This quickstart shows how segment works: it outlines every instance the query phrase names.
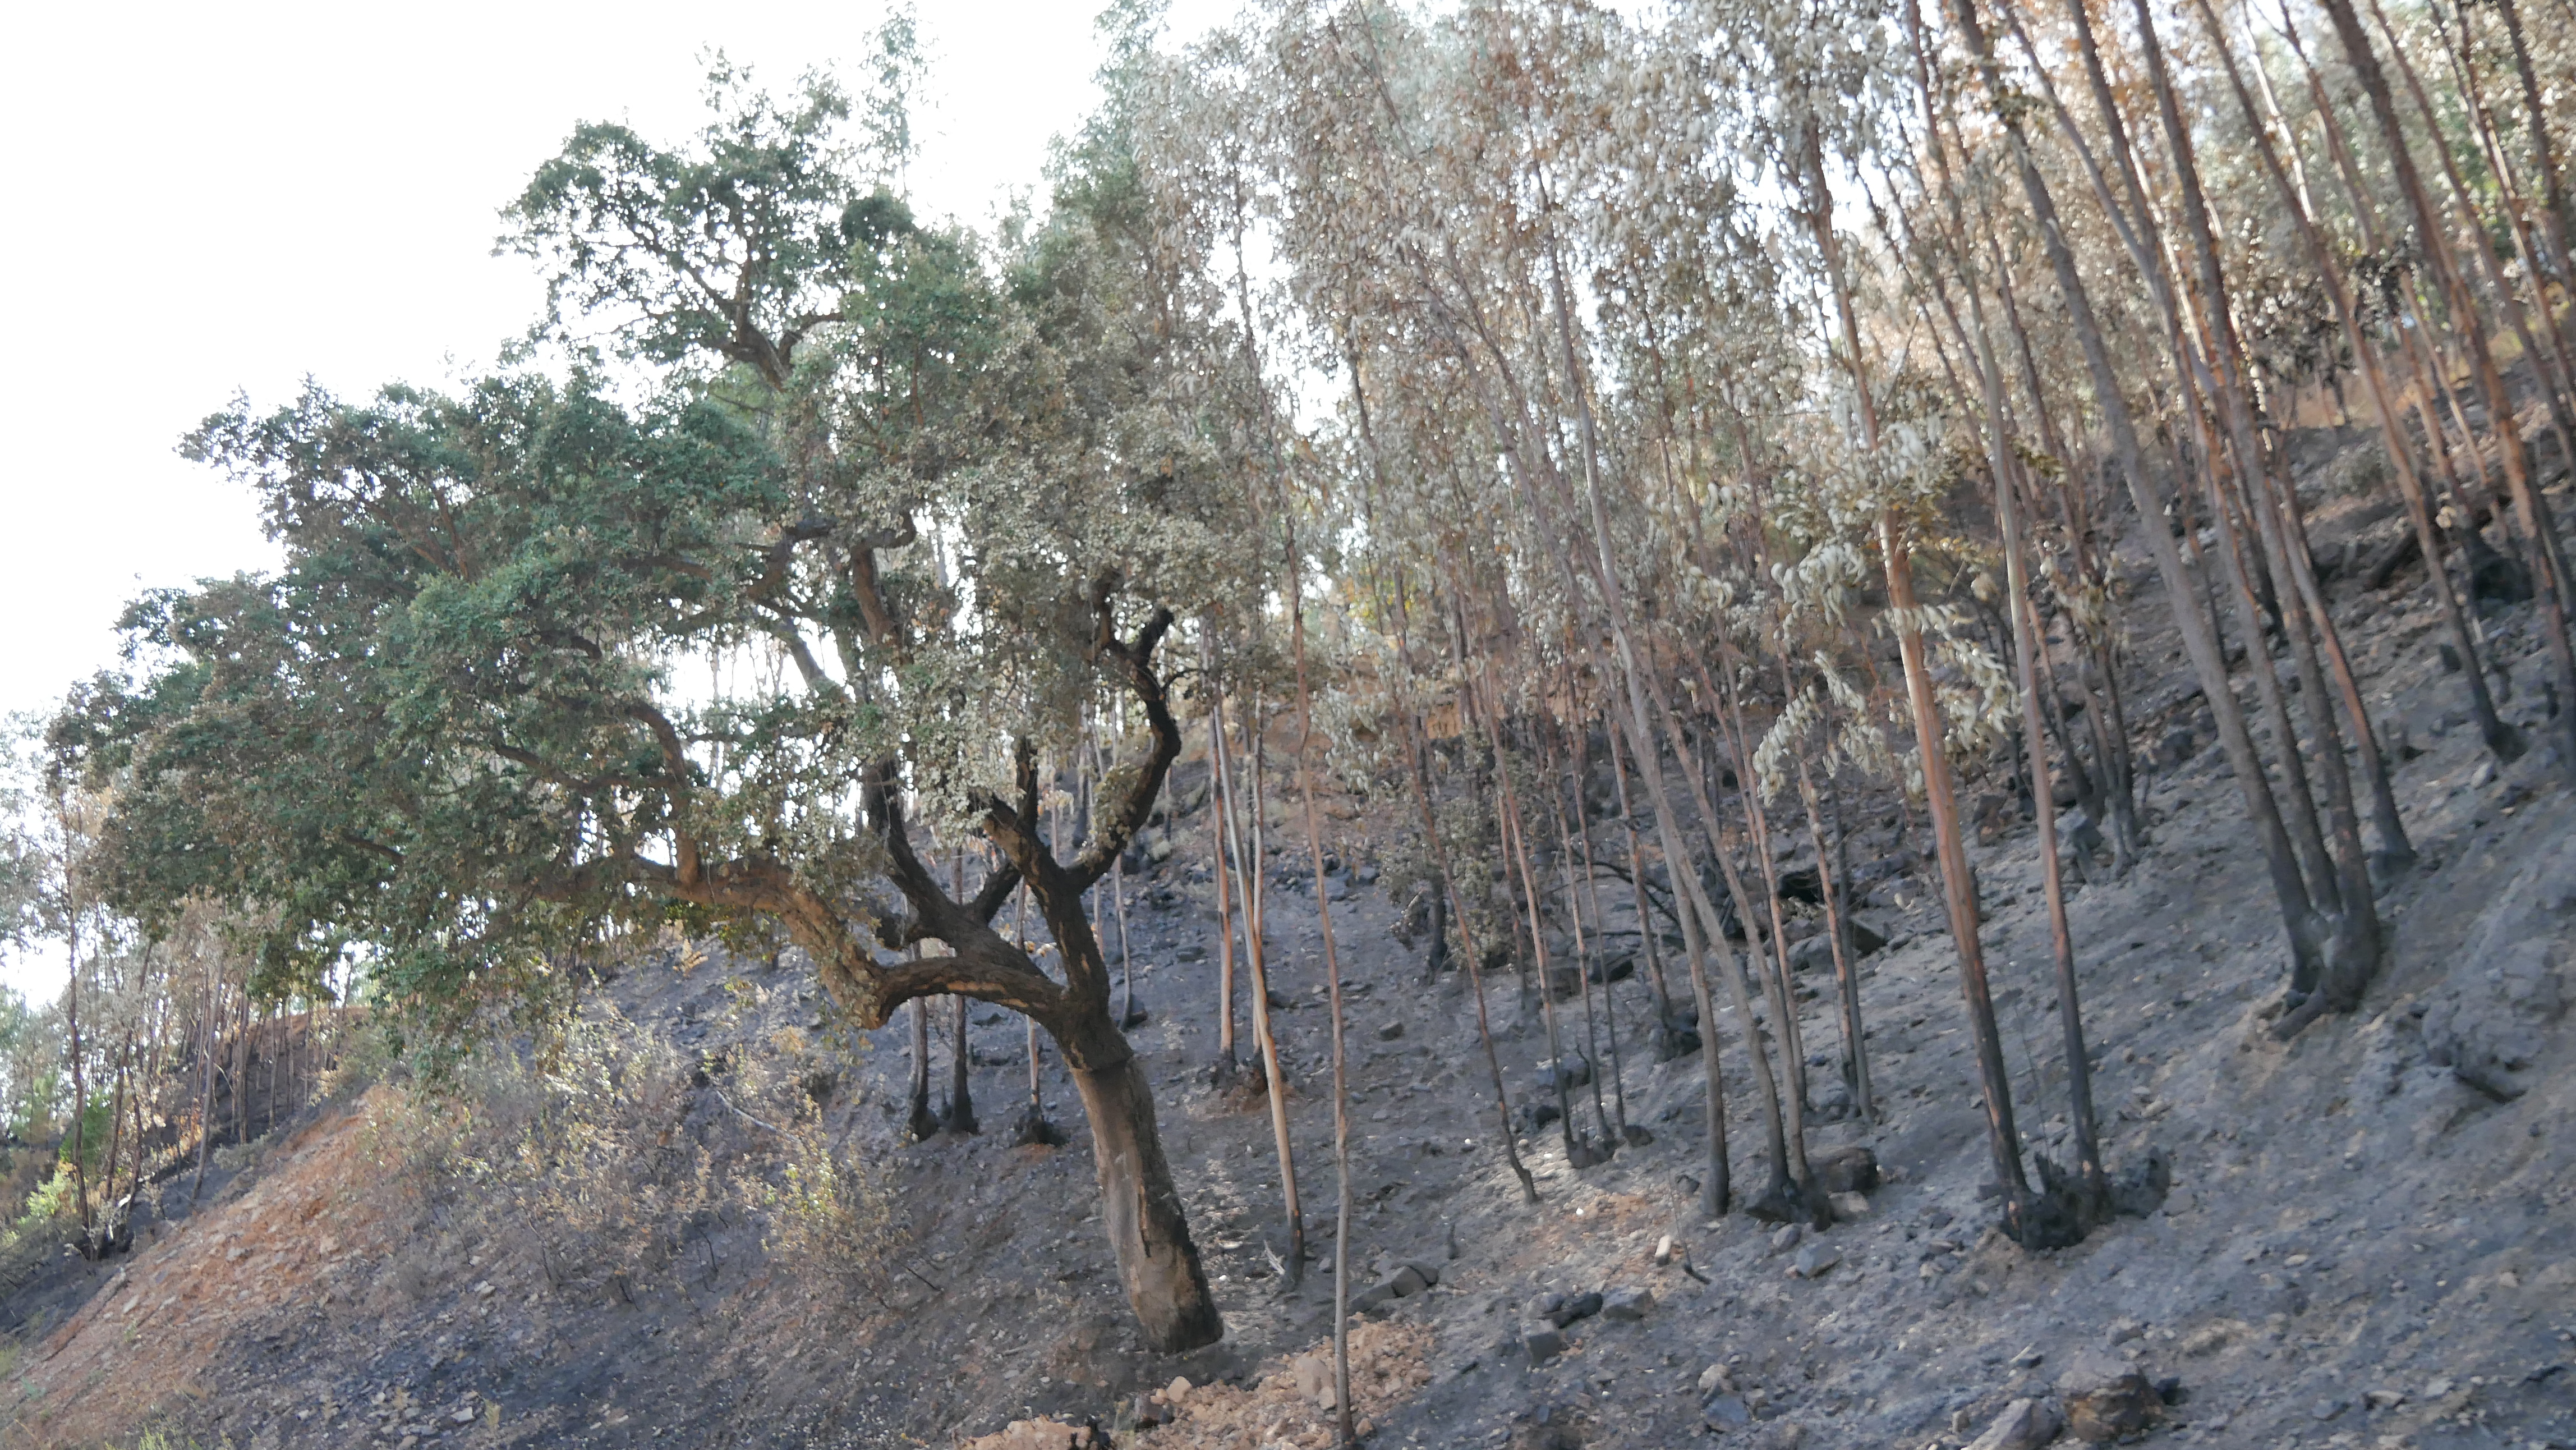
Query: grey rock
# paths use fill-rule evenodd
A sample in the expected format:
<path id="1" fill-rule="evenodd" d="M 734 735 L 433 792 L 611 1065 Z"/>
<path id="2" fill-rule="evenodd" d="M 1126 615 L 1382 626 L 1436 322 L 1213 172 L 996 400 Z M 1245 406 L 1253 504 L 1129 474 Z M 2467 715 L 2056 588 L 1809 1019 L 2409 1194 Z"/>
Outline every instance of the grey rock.
<path id="1" fill-rule="evenodd" d="M 1816 1095 L 1812 1112 L 1821 1121 L 1836 1121 L 1849 1116 L 1854 1106 L 1850 1091 L 1843 1082 L 1836 1080 L 1829 1083 Z"/>
<path id="2" fill-rule="evenodd" d="M 1968 1450 L 2037 1450 L 2055 1438 L 2062 1425 L 2056 1409 L 2045 1399 L 2023 1398 L 2013 1400 L 1976 1440 L 1970 1443 Z"/>
<path id="3" fill-rule="evenodd" d="M 1640 1287 L 1614 1287 L 1603 1296 L 1600 1314 L 1606 1320 L 1628 1322 L 1641 1321 L 1656 1303 L 1650 1290 Z"/>
<path id="4" fill-rule="evenodd" d="M 2519 1098 L 2532 1085 L 2532 1068 L 2544 1051 L 2549 1030 L 2564 1013 L 2565 1005 L 2550 939 L 2542 937 L 2492 944 L 2490 952 L 2454 968 L 2442 985 L 2433 992 L 2422 1022 L 2422 1040 L 2433 1061 L 2450 1068 L 2462 1082 L 2498 1098 Z"/>
<path id="5" fill-rule="evenodd" d="M 1709 1397 L 1701 1406 L 1702 1419 L 1709 1428 L 1722 1432 L 1744 1428 L 1752 1422 L 1752 1411 L 1741 1396 L 1730 1391 L 1725 1391 Z"/>
<path id="6" fill-rule="evenodd" d="M 1545 1363 L 1563 1351 L 1567 1344 L 1558 1325 L 1541 1321 L 1523 1325 L 1520 1334 L 1521 1345 L 1532 1367 Z"/>
<path id="7" fill-rule="evenodd" d="M 1788 1252 L 1796 1248 L 1804 1233 L 1799 1224 L 1789 1224 L 1774 1232 L 1769 1241 L 1768 1254 L 1775 1256 Z"/>
<path id="8" fill-rule="evenodd" d="M 2089 1443 L 2105 1443 L 2144 1429 L 2160 1408 L 2160 1400 L 2144 1374 L 2127 1360 L 2097 1347 L 2078 1351 L 2056 1383 L 2070 1432 Z"/>
<path id="9" fill-rule="evenodd" d="M 2056 823 L 2059 840 L 2063 848 L 2072 853 L 2088 855 L 2102 851 L 2105 847 L 2105 841 L 2097 825 L 2086 812 L 2078 809 L 2059 816 Z"/>
<path id="10" fill-rule="evenodd" d="M 1404 1024 L 1400 1021 L 1391 1021 L 1378 1028 L 1376 1034 L 1379 1040 L 1390 1041 L 1401 1039 L 1405 1034 Z"/>
<path id="11" fill-rule="evenodd" d="M 1833 966 L 1831 934 L 1821 932 L 1796 943 L 1791 949 L 1790 960 L 1794 971 L 1830 971 Z M 1850 930 L 1851 960 L 1856 962 L 1885 948 L 1888 944 L 1885 936 L 1866 922 L 1853 917 L 1846 922 Z"/>
<path id="12" fill-rule="evenodd" d="M 1534 1078 L 1541 1092 L 1554 1093 L 1560 1084 L 1568 1090 L 1588 1085 L 1592 1079 L 1592 1069 L 1588 1061 L 1578 1054 L 1569 1054 L 1556 1060 L 1551 1073 L 1551 1063 L 1542 1063 L 1535 1069 Z"/>
<path id="13" fill-rule="evenodd" d="M 1803 1279 L 1817 1279 L 1832 1271 L 1841 1261 L 1840 1249 L 1826 1240 L 1818 1239 L 1807 1244 L 1800 1249 L 1793 1263 L 1792 1274 Z"/>
<path id="14" fill-rule="evenodd" d="M 2153 764 L 2158 771 L 2170 773 L 2192 757 L 2195 747 L 2195 740 L 2192 731 L 2186 728 L 2177 728 L 2167 732 L 2159 741 L 2152 755 Z"/>

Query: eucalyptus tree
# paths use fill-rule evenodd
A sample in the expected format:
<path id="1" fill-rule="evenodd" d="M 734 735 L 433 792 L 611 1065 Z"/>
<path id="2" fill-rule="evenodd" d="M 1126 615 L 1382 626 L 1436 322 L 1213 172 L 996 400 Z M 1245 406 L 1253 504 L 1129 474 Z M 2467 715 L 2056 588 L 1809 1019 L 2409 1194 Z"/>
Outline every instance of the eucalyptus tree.
<path id="1" fill-rule="evenodd" d="M 192 434 L 187 451 L 254 489 L 286 560 L 280 571 L 147 596 L 127 618 L 143 668 L 99 687 L 60 731 L 99 778 L 117 781 L 113 884 L 148 919 L 195 891 L 260 904 L 272 969 L 305 977 L 355 956 L 390 998 L 447 1027 L 562 985 L 558 952 L 663 925 L 794 941 L 852 1027 L 879 1028 L 906 1002 L 947 993 L 1020 1011 L 1055 1039 L 1088 1113 L 1104 1225 L 1147 1340 L 1167 1351 L 1213 1342 L 1222 1330 L 1157 1132 L 1149 1082 L 1111 1012 L 1111 974 L 1084 899 L 1143 825 L 1182 746 L 1167 640 L 1227 587 L 1242 519 L 1209 423 L 1186 390 L 1194 338 L 1154 324 L 1163 299 L 1125 156 L 1108 143 L 1069 156 L 1047 216 L 1021 219 L 991 256 L 966 235 L 926 230 L 834 140 L 848 101 L 820 79 L 777 101 L 720 72 L 717 117 L 693 146 L 664 149 L 620 126 L 584 125 L 510 210 L 507 243 L 547 267 L 558 326 L 611 334 L 645 375 L 625 402 L 598 373 L 494 376 L 447 395 L 397 386 L 359 403 L 313 391 L 267 414 L 237 403 Z M 1049 845 L 1039 760 L 1072 758 L 1089 703 L 1123 696 L 1140 727 L 1098 784 L 1080 844 Z M 982 837 L 998 858 L 975 891 L 941 873 L 929 834 Z M 1023 885 L 1059 949 L 1052 975 L 994 917 Z"/>

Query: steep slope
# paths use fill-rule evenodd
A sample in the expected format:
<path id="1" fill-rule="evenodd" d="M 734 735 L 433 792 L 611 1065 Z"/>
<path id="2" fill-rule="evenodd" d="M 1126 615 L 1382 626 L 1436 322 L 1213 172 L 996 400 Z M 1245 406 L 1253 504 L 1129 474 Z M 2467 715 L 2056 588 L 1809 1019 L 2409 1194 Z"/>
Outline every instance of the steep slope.
<path id="1" fill-rule="evenodd" d="M 1699 1059 L 1651 1062 L 1642 982 L 1616 983 L 1628 1116 L 1654 1139 L 1576 1172 L 1549 1128 L 1523 1140 L 1543 1201 L 1526 1206 L 1495 1148 L 1496 1116 L 1461 978 L 1426 983 L 1383 895 L 1353 878 L 1331 881 L 1353 1005 L 1355 1256 L 1373 1283 L 1417 1261 L 1438 1283 L 1380 1307 L 1360 1399 L 1379 1444 L 1665 1447 L 1721 1426 L 1727 1444 L 1957 1446 L 2097 1349 L 2172 1384 L 2157 1433 L 2217 1445 L 2576 1444 L 2576 1047 L 2563 1022 L 2576 914 L 2576 817 L 2562 773 L 2540 752 L 2499 773 L 2460 724 L 2417 573 L 2376 594 L 2346 579 L 2345 624 L 2404 756 L 2397 784 L 2422 862 L 2390 885 L 2393 950 L 2361 1013 L 2274 1043 L 2283 963 L 2266 886 L 2180 664 L 2150 632 L 2132 721 L 2167 757 L 2145 800 L 2155 847 L 2124 881 L 2097 870 L 2072 903 L 2112 1161 L 2169 1153 L 2174 1184 L 2161 1209 L 2055 1253 L 2025 1253 L 1988 1232 L 1987 1164 L 1950 955 L 1919 869 L 1875 884 L 1869 917 L 1892 943 L 1864 963 L 1863 997 L 1884 1118 L 1823 1123 L 1815 1147 L 1869 1145 L 1887 1172 L 1863 1216 L 1798 1244 L 1749 1219 L 1697 1216 Z M 387 1085 L 298 1127 L 225 1197 L 109 1267 L 80 1313 L 22 1349 L 7 1396 L 20 1443 L 124 1443 L 151 1426 L 232 1445 L 938 1445 L 1037 1419 L 1120 1428 L 1178 1376 L 1192 1382 L 1135 1443 L 1180 1447 L 1324 1444 L 1313 1349 L 1329 1335 L 1330 1274 L 1281 1293 L 1267 1115 L 1212 1088 L 1214 916 L 1204 812 L 1180 818 L 1174 856 L 1132 889 L 1142 1054 L 1230 1333 L 1223 1345 L 1172 1360 L 1139 1349 L 1097 1225 L 1080 1116 L 1051 1058 L 1043 1081 L 1067 1148 L 1007 1143 L 1026 1086 L 1019 1021 L 987 1008 L 970 1015 L 981 1137 L 901 1142 L 906 1031 L 836 1048 L 800 966 L 675 951 L 631 964 L 598 991 L 593 1021 L 632 1040 L 596 1098 L 598 1180 L 635 1200 L 611 1213 L 578 1184 L 541 1191 L 500 1158 L 424 1157 L 425 1125 L 475 1101 Z M 2056 1151 L 2065 1129 L 2036 859 L 2026 826 L 1976 851 L 2015 1093 L 2033 1146 Z M 1299 1166 L 1316 1241 L 1329 1246 L 1333 1183 L 1317 938 L 1291 851 L 1272 910 Z M 1536 1099 L 1538 1000 L 1503 973 L 1489 990 L 1514 1099 Z M 2508 606 L 2488 617 L 2525 722 L 2547 711 L 2528 621 Z M 1631 1314 L 1573 1319 L 1535 1364 L 1526 1330 L 1539 1297 L 1622 1289 Z M 844 1212 L 815 1216 L 790 1200 L 820 1141 L 863 1167 Z M 1730 1017 L 1720 1019 L 1739 1183 L 1757 1176 L 1760 1139 Z M 2321 499 L 2321 547 L 2365 557 L 2389 523 Z M 1407 818 L 1389 804 L 1335 822 L 1346 860 L 1365 861 Z M 1804 1019 L 1822 1085 L 1834 1026 L 1821 1000 Z M 1892 810 L 1865 846 L 1901 858 L 1904 824 Z"/>

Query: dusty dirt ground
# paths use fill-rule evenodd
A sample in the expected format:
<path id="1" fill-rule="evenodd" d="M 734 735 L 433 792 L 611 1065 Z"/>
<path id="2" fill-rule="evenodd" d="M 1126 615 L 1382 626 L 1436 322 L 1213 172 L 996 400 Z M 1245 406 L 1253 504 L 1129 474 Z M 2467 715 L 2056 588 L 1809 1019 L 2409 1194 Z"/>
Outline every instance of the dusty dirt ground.
<path id="1" fill-rule="evenodd" d="M 1571 1446 L 1963 1446 L 2016 1397 L 2047 1393 L 2076 1350 L 2099 1345 L 2178 1385 L 2151 1438 L 2223 1446 L 2576 1447 L 2576 1042 L 2564 1020 L 2576 926 L 2576 810 L 2547 750 L 2494 772 L 2462 717 L 2419 566 L 2378 594 L 2335 583 L 2347 635 L 2397 754 L 2400 803 L 2422 861 L 2388 883 L 2392 950 L 2360 1013 L 2272 1042 L 2285 968 L 2275 913 L 2220 755 L 2201 729 L 2144 792 L 2153 846 L 2125 880 L 2098 869 L 2071 902 L 2107 1149 L 2115 1167 L 2161 1148 L 2174 1166 L 2163 1208 L 2046 1254 L 2000 1242 L 1954 964 L 1922 867 L 1875 882 L 1866 918 L 1892 942 L 1861 965 L 1881 1120 L 1814 1125 L 1815 1149 L 1866 1143 L 1889 1172 L 1863 1215 L 1800 1247 L 1837 1262 L 1810 1278 L 1754 1219 L 1702 1220 L 1688 1187 L 1703 1161 L 1697 1056 L 1652 1063 L 1644 981 L 1616 983 L 1628 1117 L 1654 1139 L 1576 1172 L 1549 1127 L 1522 1139 L 1542 1200 L 1525 1205 L 1505 1165 L 1464 981 L 1425 982 L 1382 891 L 1356 883 L 1334 906 L 1352 1004 L 1356 1285 L 1420 1260 L 1439 1283 L 1382 1311 L 1360 1400 L 1379 1446 Z M 1024 1421 L 1095 1422 L 1124 1446 L 1318 1446 L 1325 1415 L 1297 1365 L 1329 1336 L 1330 1273 L 1282 1293 L 1267 1115 L 1210 1087 L 1215 923 L 1204 811 L 1180 817 L 1174 858 L 1131 886 L 1130 919 L 1157 1111 L 1230 1332 L 1218 1347 L 1168 1359 L 1139 1348 L 1100 1237 L 1080 1113 L 1050 1056 L 1045 1084 L 1067 1148 L 1016 1148 L 1007 1140 L 1025 1093 L 1020 1022 L 984 1007 L 972 1013 L 979 1137 L 902 1141 L 906 1030 L 839 1052 L 797 961 L 637 962 L 601 991 L 631 1022 L 713 1067 L 669 1095 L 663 1136 L 716 1163 L 759 1161 L 776 1132 L 726 1095 L 728 1063 L 837 1064 L 818 1117 L 840 1153 L 876 1166 L 901 1264 L 845 1273 L 780 1247 L 771 1218 L 718 1201 L 616 1276 L 563 1271 L 544 1232 L 462 1189 L 405 1190 L 376 1127 L 393 1090 L 323 1108 L 209 1205 L 93 1275 L 84 1307 L 26 1332 L 6 1386 L 7 1444 L 365 1445 L 947 1446 Z M 2030 1145 L 2063 1154 L 2065 1093 L 2032 832 L 2017 825 L 1975 851 L 2017 1108 Z M 1321 968 L 1310 894 L 1280 887 L 1270 911 L 1299 1170 L 1315 1244 L 1329 1251 L 1333 1193 Z M 2128 700 L 2142 749 L 2190 728 L 2198 707 L 2180 659 L 2145 619 Z M 1645 1288 L 1642 1317 L 1574 1321 L 1564 1351 L 1533 1367 L 1519 1332 L 1536 1295 Z M 1545 1043 L 1536 1001 L 1501 974 L 1489 999 L 1514 1100 L 1532 1099 Z M 2550 707 L 2527 609 L 2503 608 L 2484 621 L 2513 677 L 2507 717 L 2538 725 Z M 1719 1014 L 1737 1187 L 1760 1187 L 1762 1139 L 1732 1013 Z M 2320 492 L 2320 554 L 2366 555 L 2396 524 Z M 1334 822 L 1345 860 L 1364 861 L 1407 820 L 1400 798 Z M 1829 1064 L 1836 1030 L 1828 994 L 1801 1008 L 1808 1049 Z M 1168 1428 L 1123 1428 L 1177 1377 L 1191 1381 Z M 1702 1403 L 1717 1366 L 1747 1424 L 1713 1430 Z M 1896 819 L 1853 848 L 1856 861 L 1922 847 Z"/>

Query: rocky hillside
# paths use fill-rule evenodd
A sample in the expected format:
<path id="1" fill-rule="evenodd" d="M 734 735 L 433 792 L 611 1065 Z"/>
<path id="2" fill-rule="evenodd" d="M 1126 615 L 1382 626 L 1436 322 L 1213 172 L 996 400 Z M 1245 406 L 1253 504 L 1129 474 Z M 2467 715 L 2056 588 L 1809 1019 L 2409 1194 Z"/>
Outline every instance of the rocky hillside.
<path id="1" fill-rule="evenodd" d="M 1561 1447 L 2030 1445 L 2071 1428 L 2221 1446 L 2576 1446 L 2576 1039 L 2564 1021 L 2576 924 L 2576 810 L 2547 751 L 2499 772 L 2461 721 L 2418 565 L 2378 589 L 2354 566 L 2334 586 L 2372 701 L 2391 723 L 2402 808 L 2422 859 L 2390 884 L 2393 949 L 2361 1012 L 2276 1043 L 2284 963 L 2268 889 L 2179 658 L 2150 635 L 2131 720 L 2158 749 L 2149 855 L 2123 879 L 2097 861 L 2071 903 L 2112 1164 L 2170 1159 L 2162 1203 L 2059 1252 L 2024 1252 L 1999 1236 L 1952 955 L 1901 811 L 1875 826 L 1862 996 L 1882 1114 L 1858 1122 L 1815 1053 L 1816 1152 L 1848 1149 L 1840 1223 L 1820 1234 L 1694 1210 L 1703 1148 L 1698 1057 L 1654 1061 L 1644 982 L 1615 971 L 1597 1028 L 1567 999 L 1564 1031 L 1602 1041 L 1575 1109 L 1642 1129 L 1605 1165 L 1570 1167 L 1552 1127 L 1521 1138 L 1541 1197 L 1527 1204 L 1505 1163 L 1464 979 L 1431 979 L 1367 862 L 1405 829 L 1402 801 L 1339 807 L 1344 873 L 1328 879 L 1351 1000 L 1354 1285 L 1371 1318 L 1354 1339 L 1355 1401 L 1376 1445 Z M 979 1005 L 968 1029 L 980 1135 L 907 1140 L 907 1030 L 841 1041 L 803 964 L 676 945 L 602 971 L 575 1032 L 539 1034 L 434 1081 L 416 1065 L 346 1066 L 330 1099 L 270 1137 L 192 1213 L 148 1217 L 131 1254 L 59 1270 L 23 1319 L 5 1384 L 13 1445 L 954 1446 L 1314 1447 L 1328 1443 L 1330 1272 L 1282 1289 L 1275 1163 L 1264 1104 L 1212 1086 L 1214 900 L 1204 811 L 1177 817 L 1168 853 L 1128 886 L 1141 1053 L 1229 1330 L 1223 1344 L 1174 1360 L 1138 1348 L 1098 1224 L 1081 1115 L 1052 1056 L 1039 1079 L 1064 1147 L 1014 1145 L 1027 1080 L 1020 1020 Z M 2065 1093 L 2033 836 L 2000 816 L 1976 852 L 2013 1084 L 2031 1143 L 2062 1157 Z M 1333 1197 L 1327 1025 L 1311 894 L 1283 852 L 1272 913 L 1298 1169 L 1315 1238 L 1329 1248 Z M 1538 993 L 1506 972 L 1487 983 L 1505 1071 L 1528 1124 L 1546 1051 Z M 2508 713 L 2534 723 L 2552 710 L 2522 606 L 2488 608 Z M 2396 525 L 2320 499 L 2321 549 L 2367 561 Z M 1761 1181 L 1751 1093 L 1729 1081 L 1738 1186 Z M 1830 996 L 1807 1007 L 1808 1042 L 1831 1043 Z"/>

